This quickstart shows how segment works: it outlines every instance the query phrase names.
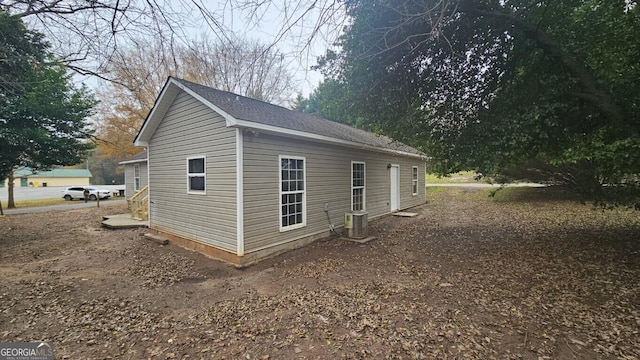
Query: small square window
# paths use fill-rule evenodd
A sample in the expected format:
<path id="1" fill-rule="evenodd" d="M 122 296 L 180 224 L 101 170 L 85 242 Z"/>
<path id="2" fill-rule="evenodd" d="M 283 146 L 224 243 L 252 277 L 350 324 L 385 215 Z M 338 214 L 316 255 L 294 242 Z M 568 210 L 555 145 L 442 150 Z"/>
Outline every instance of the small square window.
<path id="1" fill-rule="evenodd" d="M 188 193 L 198 193 L 202 194 L 206 192 L 206 162 L 205 157 L 193 157 L 187 159 L 187 163 L 188 171 L 187 175 L 188 181 Z"/>

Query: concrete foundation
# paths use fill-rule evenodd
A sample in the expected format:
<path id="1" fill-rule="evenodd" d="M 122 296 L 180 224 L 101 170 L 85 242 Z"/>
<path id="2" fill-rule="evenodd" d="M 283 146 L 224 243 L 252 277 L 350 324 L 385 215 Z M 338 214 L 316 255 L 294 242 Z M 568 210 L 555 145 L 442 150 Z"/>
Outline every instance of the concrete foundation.
<path id="1" fill-rule="evenodd" d="M 284 253 L 310 244 L 318 240 L 330 237 L 329 231 L 324 232 L 280 244 L 276 244 L 267 248 L 261 249 L 246 253 L 242 256 L 239 256 L 235 253 L 225 250 L 200 242 L 189 239 L 173 234 L 155 229 L 151 229 L 153 233 L 169 240 L 170 243 L 192 250 L 199 252 L 209 257 L 227 262 L 239 268 L 243 268 L 259 261 L 279 255 Z"/>

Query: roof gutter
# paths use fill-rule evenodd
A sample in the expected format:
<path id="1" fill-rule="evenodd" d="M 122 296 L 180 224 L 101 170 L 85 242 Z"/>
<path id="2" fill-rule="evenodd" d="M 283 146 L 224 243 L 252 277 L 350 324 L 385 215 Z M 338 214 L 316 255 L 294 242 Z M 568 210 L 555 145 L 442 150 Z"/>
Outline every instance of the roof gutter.
<path id="1" fill-rule="evenodd" d="M 130 164 L 134 163 L 145 162 L 149 161 L 146 159 L 148 158 L 143 158 L 145 159 L 140 159 L 130 160 L 122 161 L 117 164 L 121 165 Z"/>
<path id="2" fill-rule="evenodd" d="M 290 136 L 298 138 L 314 140 L 315 141 L 365 150 L 380 152 L 409 157 L 418 158 L 426 161 L 426 154 L 416 154 L 404 151 L 385 148 L 355 142 L 322 135 L 315 134 L 301 131 L 288 129 L 244 120 L 233 119 L 232 123 L 228 127 L 242 128 L 247 129 L 258 130 L 267 133 Z"/>

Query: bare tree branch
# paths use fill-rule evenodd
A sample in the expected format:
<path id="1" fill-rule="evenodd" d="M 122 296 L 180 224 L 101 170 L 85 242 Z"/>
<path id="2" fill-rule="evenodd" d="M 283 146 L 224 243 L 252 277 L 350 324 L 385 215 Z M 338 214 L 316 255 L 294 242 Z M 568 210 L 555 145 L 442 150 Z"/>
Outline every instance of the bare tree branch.
<path id="1" fill-rule="evenodd" d="M 109 63 L 115 59 L 120 47 L 128 48 L 149 39 L 159 39 L 171 45 L 169 51 L 175 44 L 188 42 L 190 37 L 186 32 L 192 21 L 190 4 L 198 4 L 200 13 L 205 16 L 212 33 L 219 34 L 224 38 L 228 30 L 216 21 L 214 13 L 208 11 L 194 0 L 176 3 L 168 2 L 161 3 L 155 0 L 0 0 L 0 6 L 14 16 L 19 17 L 36 30 L 42 32 L 52 45 L 54 54 L 69 64 L 69 68 L 82 74 L 88 74 L 104 80 L 112 80 L 105 71 Z"/>

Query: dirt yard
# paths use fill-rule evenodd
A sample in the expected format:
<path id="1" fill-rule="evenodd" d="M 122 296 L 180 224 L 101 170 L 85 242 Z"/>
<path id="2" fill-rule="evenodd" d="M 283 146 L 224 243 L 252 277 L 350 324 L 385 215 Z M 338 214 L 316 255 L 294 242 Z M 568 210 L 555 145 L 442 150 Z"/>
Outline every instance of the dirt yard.
<path id="1" fill-rule="evenodd" d="M 487 190 L 441 189 L 430 189 L 428 204 L 412 210 L 420 214 L 413 218 L 386 217 L 370 224 L 370 232 L 379 239 L 363 245 L 338 239 L 323 241 L 241 270 L 172 245 L 162 246 L 139 237 L 139 230 L 107 230 L 99 227 L 102 214 L 114 214 L 114 206 L 41 214 L 0 217 L 0 342 L 48 340 L 54 344 L 57 359 L 382 359 L 640 359 L 640 212 L 621 210 L 605 211 L 563 200 L 549 200 L 545 189 L 512 190 L 502 200 L 486 198 Z"/>

